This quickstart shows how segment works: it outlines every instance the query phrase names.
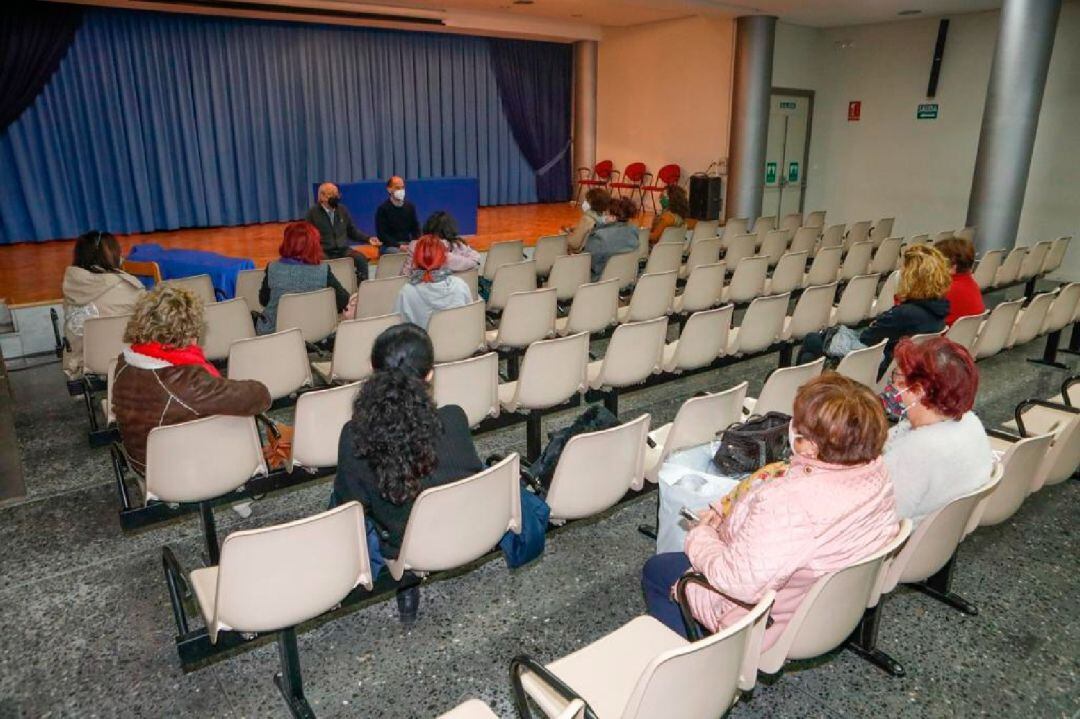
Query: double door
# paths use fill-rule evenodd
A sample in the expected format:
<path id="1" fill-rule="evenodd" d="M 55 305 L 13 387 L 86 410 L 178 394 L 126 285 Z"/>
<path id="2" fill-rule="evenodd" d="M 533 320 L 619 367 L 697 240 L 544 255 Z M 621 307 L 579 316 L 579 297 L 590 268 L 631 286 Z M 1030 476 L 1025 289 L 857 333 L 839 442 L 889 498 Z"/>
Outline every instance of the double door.
<path id="1" fill-rule="evenodd" d="M 764 189 L 761 216 L 775 216 L 781 218 L 789 213 L 803 212 L 803 199 L 806 187 L 806 164 L 808 159 L 813 101 L 813 93 L 808 91 L 773 90 L 770 100 L 770 112 L 764 173 Z"/>

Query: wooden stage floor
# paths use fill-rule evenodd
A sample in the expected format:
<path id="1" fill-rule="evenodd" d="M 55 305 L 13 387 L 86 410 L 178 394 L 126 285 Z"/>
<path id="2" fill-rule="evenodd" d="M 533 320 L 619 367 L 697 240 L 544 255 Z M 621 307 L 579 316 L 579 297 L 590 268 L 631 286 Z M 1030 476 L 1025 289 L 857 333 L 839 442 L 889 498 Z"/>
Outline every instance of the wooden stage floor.
<path id="1" fill-rule="evenodd" d="M 0 297 L 13 306 L 56 302 L 62 298 L 61 287 L 64 270 L 71 263 L 73 240 L 45 241 L 0 246 Z M 118 236 L 126 254 L 134 244 L 149 242 L 157 243 L 165 247 L 207 250 L 227 255 L 252 258 L 258 268 L 277 257 L 277 250 L 285 223 L 268 223 L 256 225 L 164 231 Z M 478 251 L 485 251 L 491 243 L 504 240 L 523 239 L 530 245 L 540 236 L 557 233 L 561 227 L 576 223 L 580 210 L 568 203 L 480 207 L 478 219 L 478 234 L 469 240 Z"/>

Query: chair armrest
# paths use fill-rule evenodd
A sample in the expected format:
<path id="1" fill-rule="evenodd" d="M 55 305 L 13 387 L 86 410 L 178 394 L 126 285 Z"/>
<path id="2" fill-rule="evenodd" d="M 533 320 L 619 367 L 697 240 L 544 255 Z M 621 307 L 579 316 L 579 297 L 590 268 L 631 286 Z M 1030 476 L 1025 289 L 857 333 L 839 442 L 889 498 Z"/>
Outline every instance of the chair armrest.
<path id="1" fill-rule="evenodd" d="M 522 671 L 528 670 L 558 694 L 567 702 L 580 701 L 584 706 L 586 719 L 597 719 L 597 716 L 586 700 L 544 666 L 527 655 L 517 655 L 510 662 L 510 676 L 514 698 L 520 719 L 528 719 L 532 716 L 529 710 L 526 696 L 521 681 Z"/>
<path id="2" fill-rule="evenodd" d="M 1022 415 L 1029 407 L 1040 407 L 1073 414 L 1080 414 L 1080 408 L 1076 408 L 1061 404 L 1054 403 L 1044 400 L 1031 398 L 1024 401 L 1017 405 L 1015 412 L 1015 418 L 1020 436 L 1025 437 L 1029 436 L 1024 425 Z"/>
<path id="3" fill-rule="evenodd" d="M 653 173 L 649 172 L 645 172 L 641 177 L 640 184 L 645 185 L 649 184 L 653 181 L 654 177 Z"/>
<path id="4" fill-rule="evenodd" d="M 1069 394 L 1068 390 L 1075 384 L 1080 383 L 1080 375 L 1076 375 L 1068 378 L 1062 383 L 1060 390 L 1061 395 L 1066 406 L 1072 407 L 1073 406 L 1069 398 Z"/>
<path id="5" fill-rule="evenodd" d="M 993 437 L 1014 443 L 1023 438 L 1022 437 L 997 428 L 984 428 L 987 435 Z"/>

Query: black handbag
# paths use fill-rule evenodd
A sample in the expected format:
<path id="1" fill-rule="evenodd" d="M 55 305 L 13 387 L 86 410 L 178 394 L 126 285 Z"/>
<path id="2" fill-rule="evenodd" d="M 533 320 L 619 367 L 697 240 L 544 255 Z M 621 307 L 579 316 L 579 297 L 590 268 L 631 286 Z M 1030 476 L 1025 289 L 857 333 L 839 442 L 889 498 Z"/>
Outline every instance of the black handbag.
<path id="1" fill-rule="evenodd" d="M 714 457 L 713 462 L 725 476 L 737 477 L 751 473 L 770 463 L 787 460 L 790 456 L 791 450 L 788 440 L 788 429 L 791 419 L 789 415 L 778 412 L 768 412 L 764 416 L 754 415 L 742 422 L 733 424 L 718 433 L 721 439 L 721 444 Z"/>

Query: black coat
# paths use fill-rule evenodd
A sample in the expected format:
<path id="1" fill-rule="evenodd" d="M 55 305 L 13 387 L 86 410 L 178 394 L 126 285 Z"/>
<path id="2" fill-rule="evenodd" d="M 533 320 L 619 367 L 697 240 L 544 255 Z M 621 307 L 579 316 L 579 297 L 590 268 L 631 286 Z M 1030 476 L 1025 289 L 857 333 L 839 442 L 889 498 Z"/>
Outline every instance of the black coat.
<path id="1" fill-rule="evenodd" d="M 361 244 L 369 242 L 370 237 L 357 228 L 347 208 L 339 203 L 335 211 L 335 218 L 332 225 L 326 210 L 320 205 L 316 204 L 308 210 L 305 219 L 319 230 L 324 254 L 327 259 L 333 259 L 348 256 L 350 247 L 349 242 Z"/>
<path id="2" fill-rule="evenodd" d="M 903 337 L 919 334 L 937 332 L 945 328 L 945 319 L 949 311 L 949 303 L 946 298 L 904 301 L 881 314 L 860 334 L 860 340 L 869 347 L 883 340 L 887 340 L 881 371 L 887 368 L 892 359 L 893 352 L 897 342 Z"/>

